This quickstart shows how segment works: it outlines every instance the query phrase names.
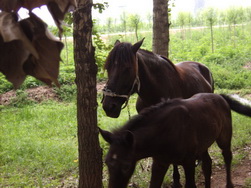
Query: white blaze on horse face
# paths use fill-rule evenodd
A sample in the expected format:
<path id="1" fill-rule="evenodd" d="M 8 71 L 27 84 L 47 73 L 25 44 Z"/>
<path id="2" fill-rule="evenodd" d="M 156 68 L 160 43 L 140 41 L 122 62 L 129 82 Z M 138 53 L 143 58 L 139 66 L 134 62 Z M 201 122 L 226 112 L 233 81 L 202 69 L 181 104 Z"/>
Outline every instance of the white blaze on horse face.
<path id="1" fill-rule="evenodd" d="M 112 156 L 113 157 L 111 158 L 116 160 L 117 158 L 117 154 L 113 154 Z"/>

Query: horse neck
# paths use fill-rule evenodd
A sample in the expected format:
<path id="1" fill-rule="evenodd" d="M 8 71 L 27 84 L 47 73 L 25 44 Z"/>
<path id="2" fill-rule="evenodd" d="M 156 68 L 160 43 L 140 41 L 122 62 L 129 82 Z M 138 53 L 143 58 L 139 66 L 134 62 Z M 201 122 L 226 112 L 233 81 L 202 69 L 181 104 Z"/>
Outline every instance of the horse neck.
<path id="1" fill-rule="evenodd" d="M 138 93 L 140 97 L 143 101 L 149 101 L 150 105 L 154 104 L 160 101 L 161 98 L 173 98 L 181 92 L 177 89 L 181 87 L 174 87 L 179 85 L 181 80 L 177 71 L 174 64 L 167 59 L 157 55 L 149 53 L 150 54 L 143 54 L 138 51 L 138 73 L 140 81 L 140 89 Z"/>

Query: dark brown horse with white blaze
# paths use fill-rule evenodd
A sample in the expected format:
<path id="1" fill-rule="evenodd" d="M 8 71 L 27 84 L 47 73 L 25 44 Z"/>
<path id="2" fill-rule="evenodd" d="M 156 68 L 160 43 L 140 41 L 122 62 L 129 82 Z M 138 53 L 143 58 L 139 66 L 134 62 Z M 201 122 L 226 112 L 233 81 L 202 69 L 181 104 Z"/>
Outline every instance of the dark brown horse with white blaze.
<path id="1" fill-rule="evenodd" d="M 188 98 L 197 93 L 204 92 L 213 93 L 213 80 L 210 72 L 206 66 L 196 62 L 182 62 L 175 65 L 168 59 L 148 51 L 140 49 L 144 39 L 133 45 L 129 43 L 116 41 L 115 46 L 109 54 L 105 64 L 105 68 L 108 73 L 108 81 L 103 91 L 104 95 L 103 102 L 103 109 L 109 117 L 117 118 L 120 114 L 122 105 L 125 103 L 124 107 L 125 107 L 131 95 L 136 92 L 138 96 L 136 107 L 138 112 L 145 108 L 158 103 L 163 99 L 182 98 Z M 177 167 L 174 165 L 174 187 L 179 187 L 179 175 Z"/>
<path id="2" fill-rule="evenodd" d="M 223 155 L 226 169 L 226 188 L 233 188 L 231 177 L 231 168 L 232 154 L 231 150 L 232 128 L 231 109 L 244 115 L 251 117 L 251 107 L 242 104 L 228 96 L 209 93 L 199 93 L 188 99 L 172 99 L 158 104 L 145 109 L 124 125 L 113 133 L 100 129 L 100 132 L 103 137 L 110 145 L 105 161 L 108 167 L 109 173 L 109 188 L 126 188 L 135 168 L 137 161 L 147 157 L 153 157 L 152 173 L 150 184 L 150 188 L 160 188 L 167 170 L 170 164 L 182 165 L 185 172 L 185 188 L 196 188 L 195 177 L 195 164 L 196 160 L 202 160 L 202 168 L 205 179 L 205 187 L 210 188 L 211 184 L 210 180 L 212 171 L 212 161 L 207 150 L 215 141 L 221 150 Z"/>

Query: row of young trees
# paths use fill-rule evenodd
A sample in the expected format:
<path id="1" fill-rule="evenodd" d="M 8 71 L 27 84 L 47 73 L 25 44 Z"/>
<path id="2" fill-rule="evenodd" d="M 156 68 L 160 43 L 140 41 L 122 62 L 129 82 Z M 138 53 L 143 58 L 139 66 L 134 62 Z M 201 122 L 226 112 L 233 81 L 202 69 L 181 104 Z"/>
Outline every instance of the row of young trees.
<path id="1" fill-rule="evenodd" d="M 106 19 L 105 23 L 101 23 L 99 19 L 96 19 L 95 22 L 95 30 L 96 28 L 98 32 L 105 33 L 112 33 L 119 32 L 124 33 L 131 32 L 136 30 L 136 28 L 143 30 L 150 30 L 152 27 L 152 14 L 150 13 L 147 14 L 147 19 L 145 19 L 141 16 L 138 14 L 129 14 L 125 12 L 123 12 L 120 16 L 119 18 L 115 18 L 109 17 Z"/>
<path id="2" fill-rule="evenodd" d="M 223 10 L 221 10 L 211 7 L 199 11 L 193 15 L 192 13 L 188 12 L 179 12 L 176 19 L 172 19 L 172 26 L 175 27 L 182 27 L 180 28 L 187 27 L 195 26 L 214 25 L 233 25 L 245 23 L 251 21 L 251 7 L 231 7 L 227 9 Z"/>
<path id="3" fill-rule="evenodd" d="M 204 9 L 198 11 L 194 14 L 190 12 L 179 12 L 175 18 L 171 11 L 170 16 L 171 28 L 180 28 L 182 29 L 186 27 L 204 26 L 207 25 L 211 26 L 218 25 L 233 25 L 246 23 L 251 21 L 251 7 L 231 7 L 224 10 L 220 10 L 216 8 L 211 7 Z M 151 30 L 153 25 L 152 20 L 152 13 L 147 13 L 144 17 L 137 14 L 131 14 L 124 12 L 117 18 L 108 17 L 105 22 L 106 23 L 101 23 L 99 19 L 95 19 L 95 28 L 98 32 L 105 33 L 123 32 L 124 33 L 135 31 L 136 28 L 142 30 Z"/>

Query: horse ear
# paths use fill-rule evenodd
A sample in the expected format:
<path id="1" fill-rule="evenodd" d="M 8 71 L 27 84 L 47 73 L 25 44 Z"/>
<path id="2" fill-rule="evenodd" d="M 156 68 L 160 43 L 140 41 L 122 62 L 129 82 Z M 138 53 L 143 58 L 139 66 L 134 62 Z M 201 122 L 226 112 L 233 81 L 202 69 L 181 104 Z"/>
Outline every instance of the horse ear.
<path id="1" fill-rule="evenodd" d="M 134 136 L 132 132 L 127 130 L 128 131 L 125 131 L 124 137 L 124 141 L 126 145 L 126 146 L 131 147 L 133 146 L 134 142 Z"/>
<path id="2" fill-rule="evenodd" d="M 121 43 L 119 40 L 116 40 L 115 44 L 114 42 L 114 46 L 115 46 Z"/>
<path id="3" fill-rule="evenodd" d="M 98 128 L 100 133 L 104 140 L 110 144 L 112 143 L 112 138 L 113 134 L 111 132 L 103 130 L 100 128 Z"/>
<path id="4" fill-rule="evenodd" d="M 141 46 L 145 38 L 143 38 L 143 39 L 134 44 L 132 47 L 133 52 L 136 54 L 136 53 Z"/>

